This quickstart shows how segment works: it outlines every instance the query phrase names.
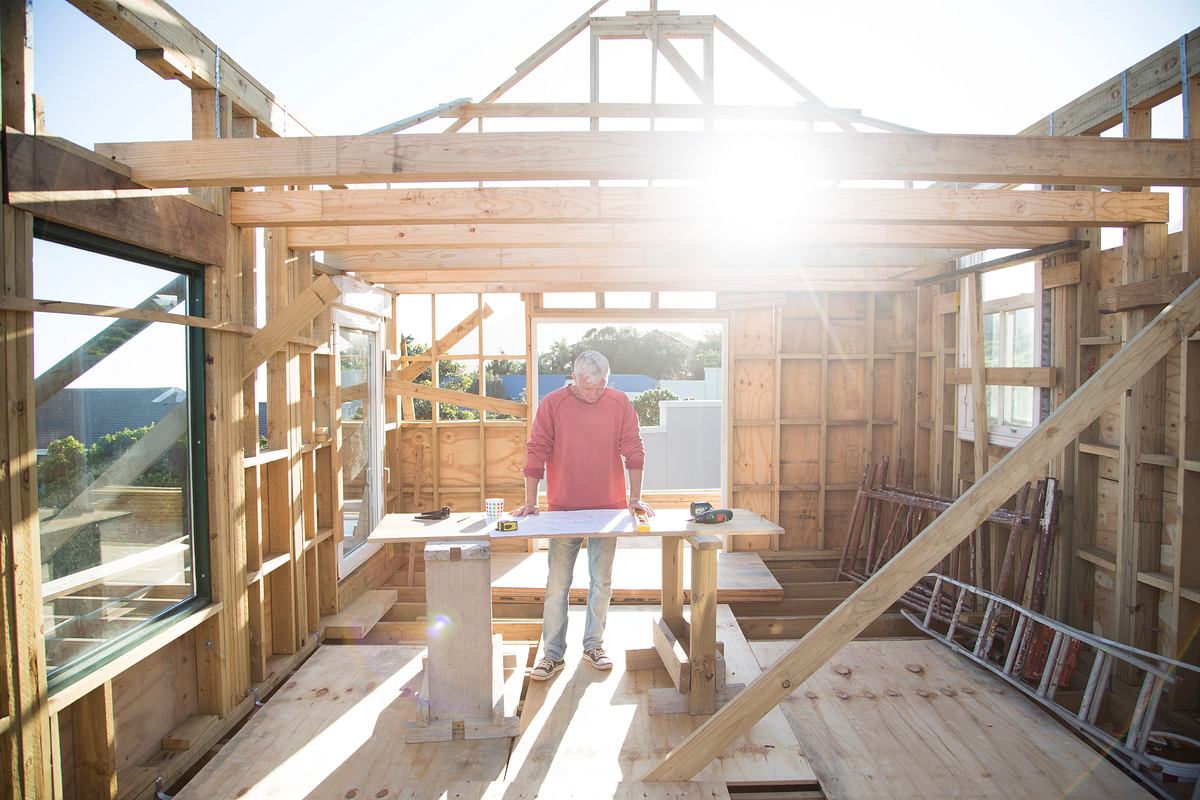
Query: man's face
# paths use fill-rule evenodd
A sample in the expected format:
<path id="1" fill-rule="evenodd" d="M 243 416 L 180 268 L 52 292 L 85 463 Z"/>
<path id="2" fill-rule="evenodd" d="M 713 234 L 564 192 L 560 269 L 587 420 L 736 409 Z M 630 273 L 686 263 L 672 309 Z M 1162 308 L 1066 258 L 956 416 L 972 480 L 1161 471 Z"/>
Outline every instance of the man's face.
<path id="1" fill-rule="evenodd" d="M 595 403 L 601 398 L 606 388 L 608 380 L 607 376 L 598 380 L 593 380 L 589 378 L 573 372 L 572 376 L 575 386 L 575 392 L 578 397 L 588 403 Z"/>

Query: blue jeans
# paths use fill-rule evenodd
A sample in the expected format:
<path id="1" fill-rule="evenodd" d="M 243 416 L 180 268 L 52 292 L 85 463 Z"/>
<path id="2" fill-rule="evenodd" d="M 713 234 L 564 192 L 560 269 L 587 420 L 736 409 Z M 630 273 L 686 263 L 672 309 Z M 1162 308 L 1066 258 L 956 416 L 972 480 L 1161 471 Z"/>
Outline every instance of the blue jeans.
<path id="1" fill-rule="evenodd" d="M 562 660 L 565 654 L 568 617 L 568 601 L 574 565 L 584 538 L 549 538 L 548 575 L 543 614 L 544 655 L 556 660 Z M 607 614 L 612 593 L 611 577 L 617 538 L 590 538 L 587 548 L 590 580 L 583 645 L 585 651 L 602 645 Z"/>

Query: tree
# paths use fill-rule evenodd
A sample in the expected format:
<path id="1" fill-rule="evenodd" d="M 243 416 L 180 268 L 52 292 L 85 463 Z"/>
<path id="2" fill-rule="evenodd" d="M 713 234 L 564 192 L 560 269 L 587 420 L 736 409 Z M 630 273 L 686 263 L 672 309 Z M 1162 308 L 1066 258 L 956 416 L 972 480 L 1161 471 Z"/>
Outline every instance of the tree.
<path id="1" fill-rule="evenodd" d="M 99 476 L 153 427 L 149 425 L 134 429 L 127 428 L 100 437 L 90 447 L 86 447 L 71 435 L 49 442 L 47 455 L 39 466 L 40 493 L 39 502 L 43 507 L 60 508 L 66 505 Z M 182 487 L 187 473 L 187 450 L 185 440 L 181 438 L 132 482 L 135 486 Z"/>
<path id="2" fill-rule="evenodd" d="M 64 507 L 84 489 L 86 450 L 83 444 L 71 435 L 50 442 L 47 455 L 38 467 L 38 475 L 42 490 L 39 499 L 39 504 L 45 507 L 58 508 Z"/>
<path id="3" fill-rule="evenodd" d="M 681 399 L 675 393 L 668 389 L 656 388 L 645 391 L 632 401 L 641 426 L 656 426 L 660 424 L 660 401 L 668 401 Z"/>
<path id="4" fill-rule="evenodd" d="M 613 373 L 643 374 L 660 379 L 703 379 L 706 366 L 719 366 L 721 362 L 722 334 L 718 328 L 706 332 L 700 342 L 679 333 L 654 329 L 642 331 L 633 326 L 606 326 L 588 330 L 580 340 L 572 344 L 563 339 L 557 341 L 539 357 L 538 369 L 540 374 L 570 374 L 575 357 L 585 350 L 596 350 L 605 354 L 609 361 Z"/>

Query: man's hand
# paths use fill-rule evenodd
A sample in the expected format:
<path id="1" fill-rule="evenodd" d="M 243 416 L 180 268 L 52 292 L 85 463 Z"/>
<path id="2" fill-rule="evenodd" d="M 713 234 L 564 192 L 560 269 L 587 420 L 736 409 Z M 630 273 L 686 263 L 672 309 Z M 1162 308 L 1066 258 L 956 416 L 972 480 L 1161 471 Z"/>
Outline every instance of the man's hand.
<path id="1" fill-rule="evenodd" d="M 537 503 L 527 503 L 513 509 L 510 513 L 511 516 L 516 517 L 521 517 L 529 515 L 535 515 L 539 514 L 539 509 Z"/>
<path id="2" fill-rule="evenodd" d="M 649 517 L 656 514 L 650 505 L 641 499 L 631 499 L 629 503 L 629 510 L 631 514 L 642 513 Z"/>

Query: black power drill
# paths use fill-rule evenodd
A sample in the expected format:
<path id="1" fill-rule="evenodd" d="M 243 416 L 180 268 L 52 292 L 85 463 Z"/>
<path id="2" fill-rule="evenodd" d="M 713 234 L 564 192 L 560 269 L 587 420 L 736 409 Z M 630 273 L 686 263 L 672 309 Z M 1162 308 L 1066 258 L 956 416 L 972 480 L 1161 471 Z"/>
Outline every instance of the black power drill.
<path id="1" fill-rule="evenodd" d="M 717 524 L 726 522 L 733 518 L 733 512 L 728 509 L 715 509 L 712 504 L 707 502 L 691 502 L 690 507 L 691 521 L 704 524 Z"/>

